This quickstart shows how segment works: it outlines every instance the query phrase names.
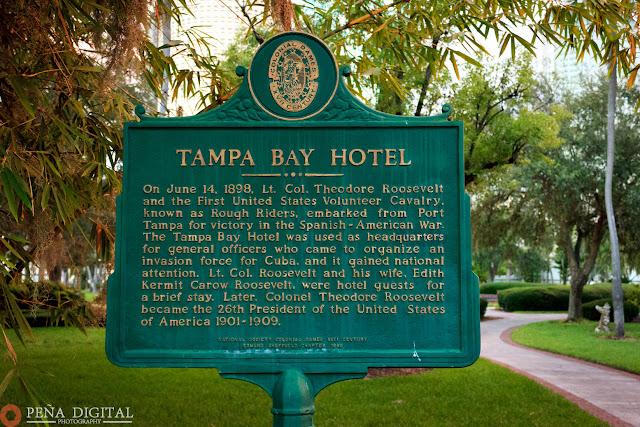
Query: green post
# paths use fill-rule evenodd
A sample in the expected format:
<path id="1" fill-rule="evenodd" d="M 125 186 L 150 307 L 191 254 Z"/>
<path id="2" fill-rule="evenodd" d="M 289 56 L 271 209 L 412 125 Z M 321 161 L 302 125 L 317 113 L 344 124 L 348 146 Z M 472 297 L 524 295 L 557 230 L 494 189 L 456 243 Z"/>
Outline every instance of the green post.
<path id="1" fill-rule="evenodd" d="M 282 373 L 278 378 L 273 391 L 273 407 L 271 411 L 274 417 L 274 427 L 313 427 L 313 415 L 315 412 L 315 407 L 313 403 L 315 393 L 308 377 L 300 371 L 292 369 Z"/>

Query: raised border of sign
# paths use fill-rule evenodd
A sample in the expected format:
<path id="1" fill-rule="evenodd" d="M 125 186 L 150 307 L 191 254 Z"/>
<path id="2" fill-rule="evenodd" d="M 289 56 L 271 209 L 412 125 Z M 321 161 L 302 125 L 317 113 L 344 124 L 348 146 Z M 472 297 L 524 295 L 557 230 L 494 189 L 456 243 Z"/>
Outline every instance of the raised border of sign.
<path id="1" fill-rule="evenodd" d="M 460 217 L 460 274 L 461 280 L 460 299 L 461 303 L 460 320 L 462 334 L 460 351 L 431 351 L 419 349 L 421 363 L 408 356 L 408 351 L 414 352 L 414 348 L 391 351 L 343 351 L 329 354 L 322 352 L 257 354 L 253 352 L 231 352 L 224 350 L 199 351 L 177 350 L 127 350 L 122 339 L 125 335 L 126 315 L 120 304 L 125 298 L 121 275 L 126 255 L 126 248 L 116 245 L 116 269 L 109 281 L 106 351 L 110 361 L 118 366 L 141 367 L 217 367 L 230 378 L 236 373 L 268 374 L 281 372 L 285 369 L 295 369 L 313 374 L 366 372 L 366 367 L 464 367 L 474 362 L 479 356 L 480 349 L 478 289 L 476 276 L 471 272 L 469 198 L 465 193 L 461 182 L 459 190 Z M 343 78 L 339 78 L 337 87 L 327 105 L 312 116 L 296 121 L 283 121 L 272 114 L 267 114 L 251 95 L 248 79 L 245 78 L 235 96 L 218 108 L 197 116 L 178 118 L 158 118 L 146 116 L 143 106 L 135 107 L 141 122 L 124 124 L 124 158 L 127 159 L 130 133 L 139 128 L 231 128 L 290 127 L 315 128 L 342 126 L 347 127 L 458 127 L 458 173 L 462 167 L 462 123 L 446 121 L 452 109 L 445 104 L 442 114 L 429 117 L 408 117 L 388 115 L 371 109 L 356 99 L 349 91 Z M 126 197 L 126 188 L 117 203 L 117 240 L 122 242 L 123 202 Z M 340 69 L 340 76 L 349 76 L 350 68 L 346 65 Z M 239 66 L 236 71 L 239 76 L 247 76 L 247 69 Z M 127 163 L 123 174 L 127 175 L 127 168 L 135 166 Z"/>

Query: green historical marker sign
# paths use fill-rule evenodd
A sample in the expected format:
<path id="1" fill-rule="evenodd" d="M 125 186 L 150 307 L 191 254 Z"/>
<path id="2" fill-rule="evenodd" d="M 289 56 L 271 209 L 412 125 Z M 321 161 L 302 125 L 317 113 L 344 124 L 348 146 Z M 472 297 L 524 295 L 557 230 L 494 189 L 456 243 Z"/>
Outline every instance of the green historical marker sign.
<path id="1" fill-rule="evenodd" d="M 462 123 L 447 121 L 448 105 L 440 116 L 421 118 L 390 116 L 367 108 L 350 94 L 340 76 L 349 74 L 348 66 L 339 70 L 331 52 L 319 39 L 303 33 L 283 33 L 264 43 L 257 52 L 248 71 L 240 66 L 237 74 L 246 76 L 237 94 L 221 107 L 198 116 L 166 119 L 147 117 L 139 106 L 140 122 L 125 125 L 123 192 L 117 206 L 116 269 L 109 282 L 106 352 L 110 360 L 119 366 L 152 367 L 217 367 L 224 376 L 252 381 L 274 396 L 275 425 L 292 422 L 311 426 L 312 398 L 322 387 L 341 379 L 363 377 L 368 367 L 461 367 L 473 363 L 479 355 L 479 312 L 477 278 L 471 273 L 469 199 L 463 189 Z M 285 398 L 295 389 L 299 399 L 293 403 Z"/>

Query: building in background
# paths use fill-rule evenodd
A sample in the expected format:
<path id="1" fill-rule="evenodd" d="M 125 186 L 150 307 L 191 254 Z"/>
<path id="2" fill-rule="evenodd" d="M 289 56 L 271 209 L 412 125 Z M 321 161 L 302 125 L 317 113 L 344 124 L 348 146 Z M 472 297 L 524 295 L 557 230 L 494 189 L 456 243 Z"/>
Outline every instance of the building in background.
<path id="1" fill-rule="evenodd" d="M 560 90 L 567 91 L 571 93 L 579 93 L 582 87 L 580 80 L 582 75 L 595 75 L 606 70 L 596 62 L 593 57 L 586 55 L 582 62 L 577 62 L 575 52 L 569 52 L 566 56 L 563 54 L 558 57 L 558 51 L 555 46 L 542 44 L 536 47 L 536 57 L 534 60 L 534 71 L 540 74 L 556 79 Z"/>
<path id="2" fill-rule="evenodd" d="M 236 34 L 242 29 L 247 30 L 247 20 L 235 0 L 210 0 L 208 1 L 197 1 L 191 7 L 193 15 L 184 14 L 182 20 L 182 26 L 186 29 L 199 27 L 205 32 L 212 37 L 213 55 L 222 55 L 233 41 Z M 172 34 L 172 36 L 179 36 L 179 34 Z"/>
<path id="3" fill-rule="evenodd" d="M 151 28 L 150 38 L 158 46 L 164 45 L 169 41 L 188 41 L 184 31 L 197 31 L 207 34 L 210 38 L 211 54 L 222 59 L 223 54 L 233 42 L 236 35 L 242 30 L 246 30 L 249 22 L 235 0 L 212 0 L 204 1 L 200 0 L 189 6 L 192 14 L 184 13 L 181 18 L 181 29 L 174 23 L 165 24 L 165 29 Z M 182 93 L 175 101 L 168 101 L 167 108 L 169 116 L 183 115 L 187 116 L 196 114 L 200 110 L 196 99 L 186 99 Z M 179 69 L 195 69 L 194 65 L 184 56 L 175 59 Z M 168 49 L 170 55 L 174 55 L 181 49 L 179 46 Z M 158 100 L 158 110 L 162 110 L 162 100 Z M 203 90 L 209 85 L 204 81 L 202 85 Z M 169 35 L 167 35 L 166 28 L 170 28 Z"/>

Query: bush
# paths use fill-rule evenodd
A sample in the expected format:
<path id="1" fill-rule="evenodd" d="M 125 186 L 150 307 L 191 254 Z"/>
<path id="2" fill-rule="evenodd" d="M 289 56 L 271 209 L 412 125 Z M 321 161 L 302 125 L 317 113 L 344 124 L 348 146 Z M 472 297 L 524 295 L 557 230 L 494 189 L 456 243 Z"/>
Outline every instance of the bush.
<path id="1" fill-rule="evenodd" d="M 607 298 L 611 296 L 611 286 L 593 285 L 591 286 L 586 286 L 583 290 L 583 296 L 582 300 L 583 304 L 593 301 Z"/>
<path id="2" fill-rule="evenodd" d="M 20 309 L 31 326 L 52 326 L 67 325 L 82 326 L 83 322 L 93 319 L 93 315 L 87 307 L 87 303 L 82 292 L 70 287 L 54 281 L 26 281 L 11 286 L 11 291 Z"/>
<path id="3" fill-rule="evenodd" d="M 488 283 L 481 285 L 479 289 L 481 294 L 487 294 L 496 295 L 500 291 L 516 287 L 521 288 L 525 287 L 542 286 L 550 286 L 536 283 L 518 282 L 494 282 L 492 283 Z"/>
<path id="4" fill-rule="evenodd" d="M 583 304 L 582 311 L 583 317 L 590 320 L 599 321 L 601 314 L 596 310 L 595 305 L 604 306 L 605 302 L 610 304 L 611 308 L 610 318 L 613 323 L 613 306 L 611 298 L 604 298 Z M 624 322 L 630 322 L 637 318 L 639 313 L 639 308 L 630 302 L 624 301 L 623 307 L 624 313 Z"/>
<path id="5" fill-rule="evenodd" d="M 563 311 L 568 309 L 570 288 L 567 286 L 551 286 L 545 287 L 514 288 L 506 289 L 498 293 L 498 303 L 505 311 Z M 592 286 L 584 286 L 582 300 L 583 304 L 610 296 L 611 291 L 610 286 L 594 285 Z"/>
<path id="6" fill-rule="evenodd" d="M 486 299 L 482 298 L 480 298 L 480 317 L 482 320 L 485 316 L 486 310 L 488 305 L 488 301 Z"/>
<path id="7" fill-rule="evenodd" d="M 513 288 L 504 290 L 498 293 L 498 303 L 505 311 L 555 311 L 566 310 L 568 306 L 569 293 L 554 287 L 530 287 L 528 288 Z"/>
<path id="8" fill-rule="evenodd" d="M 632 285 L 627 285 L 623 287 L 624 291 L 625 299 L 636 306 L 640 309 L 640 285 L 634 284 L 630 284 Z"/>

